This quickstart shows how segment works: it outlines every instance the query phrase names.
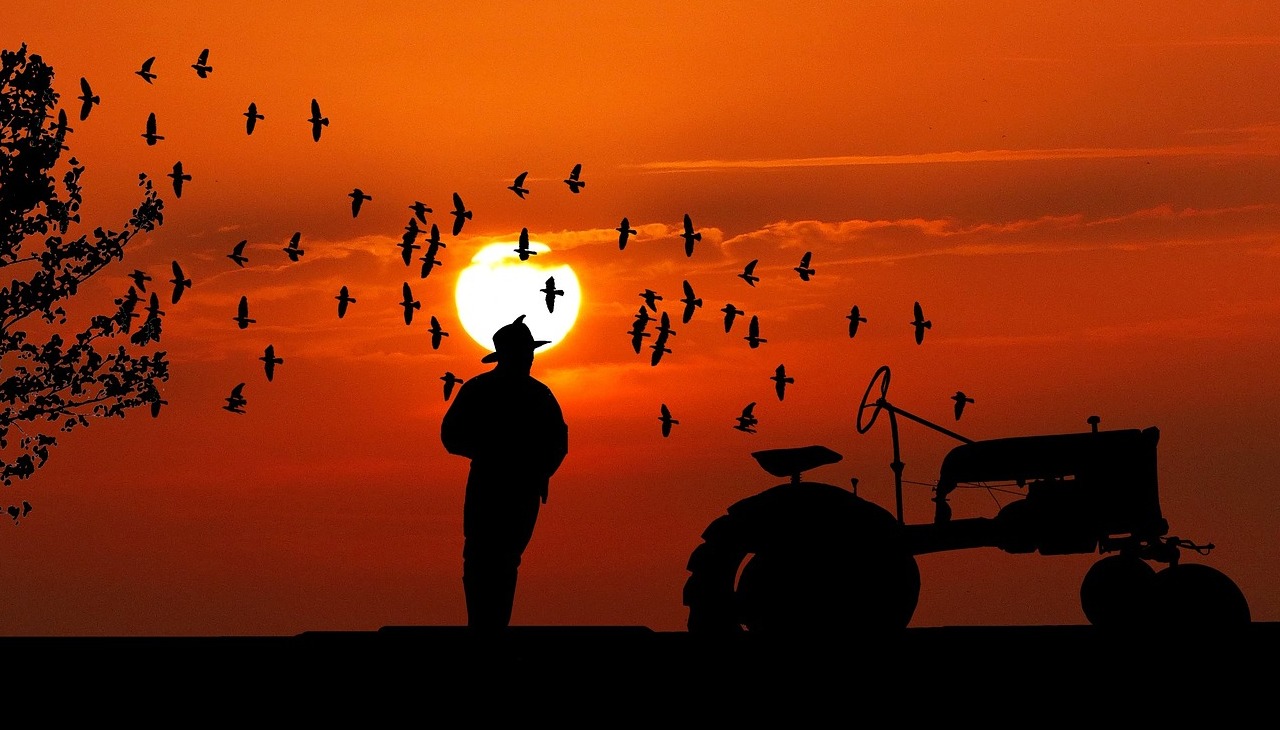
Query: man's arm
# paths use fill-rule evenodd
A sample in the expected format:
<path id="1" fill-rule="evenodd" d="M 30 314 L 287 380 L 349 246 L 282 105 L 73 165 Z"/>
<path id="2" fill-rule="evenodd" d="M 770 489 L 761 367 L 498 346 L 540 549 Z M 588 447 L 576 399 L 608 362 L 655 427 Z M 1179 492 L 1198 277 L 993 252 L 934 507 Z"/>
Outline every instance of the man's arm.
<path id="1" fill-rule="evenodd" d="M 470 458 L 475 457 L 475 423 L 476 417 L 473 411 L 472 398 L 468 383 L 464 383 L 455 395 L 452 403 L 444 415 L 441 425 L 441 442 L 449 453 Z"/>

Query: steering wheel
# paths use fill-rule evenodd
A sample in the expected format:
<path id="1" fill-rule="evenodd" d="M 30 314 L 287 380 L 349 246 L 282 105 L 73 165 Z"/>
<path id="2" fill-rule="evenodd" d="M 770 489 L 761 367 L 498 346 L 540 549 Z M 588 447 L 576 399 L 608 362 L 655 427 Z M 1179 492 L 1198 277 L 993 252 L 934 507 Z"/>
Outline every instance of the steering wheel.
<path id="1" fill-rule="evenodd" d="M 872 426 L 886 403 L 885 399 L 890 382 L 890 368 L 885 365 L 878 368 L 865 391 L 857 411 L 857 432 L 864 435 Z M 878 381 L 880 381 L 879 396 L 874 403 L 867 402 Z M 873 409 L 865 424 L 863 423 L 865 411 L 869 408 Z"/>

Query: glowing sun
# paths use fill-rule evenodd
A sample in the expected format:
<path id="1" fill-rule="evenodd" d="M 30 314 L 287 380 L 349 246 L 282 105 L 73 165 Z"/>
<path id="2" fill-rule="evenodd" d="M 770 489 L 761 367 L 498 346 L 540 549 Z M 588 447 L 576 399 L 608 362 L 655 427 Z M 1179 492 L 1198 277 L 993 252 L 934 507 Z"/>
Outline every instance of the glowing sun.
<path id="1" fill-rule="evenodd" d="M 459 321 L 469 336 L 488 351 L 493 348 L 492 334 L 522 314 L 535 339 L 551 341 L 537 350 L 541 354 L 561 343 L 572 329 L 577 317 L 581 301 L 581 289 L 576 274 L 569 265 L 549 260 L 550 248 L 544 244 L 530 241 L 528 260 L 522 261 L 516 251 L 517 242 L 492 243 L 476 253 L 468 267 L 461 272 L 456 285 L 455 298 Z M 554 279 L 554 289 L 562 293 L 554 294 L 553 308 L 549 311 L 546 292 L 549 278 Z"/>

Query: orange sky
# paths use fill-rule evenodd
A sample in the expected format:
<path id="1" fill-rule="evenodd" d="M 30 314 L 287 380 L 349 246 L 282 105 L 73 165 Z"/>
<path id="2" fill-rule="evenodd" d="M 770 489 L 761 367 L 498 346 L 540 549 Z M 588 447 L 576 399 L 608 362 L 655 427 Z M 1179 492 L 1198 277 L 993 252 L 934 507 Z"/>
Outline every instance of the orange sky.
<path id="1" fill-rule="evenodd" d="M 26 3 L 7 8 L 0 46 L 43 55 L 72 118 L 71 152 L 87 166 L 85 220 L 118 227 L 135 203 L 139 171 L 162 182 L 166 222 L 87 286 L 72 313 L 122 294 L 135 267 L 167 280 L 170 260 L 180 260 L 194 287 L 166 312 L 162 344 L 174 365 L 160 419 L 141 412 L 64 437 L 37 477 L 6 489 L 5 504 L 29 498 L 36 511 L 0 534 L 6 576 L 0 634 L 272 634 L 466 622 L 461 587 L 461 513 L 466 464 L 439 445 L 443 372 L 472 376 L 488 367 L 457 321 L 452 285 L 477 249 L 528 231 L 551 249 L 537 260 L 573 266 L 582 285 L 583 308 L 569 336 L 535 362 L 534 374 L 554 388 L 569 421 L 571 447 L 524 560 L 513 623 L 685 628 L 684 567 L 704 528 L 731 504 L 777 483 L 749 457 L 757 449 L 824 444 L 845 458 L 808 474 L 894 508 L 888 425 L 858 435 L 853 411 L 876 367 L 892 367 L 892 402 L 974 439 L 1080 431 L 1095 413 L 1105 428 L 1160 427 L 1161 503 L 1172 534 L 1218 547 L 1199 560 L 1224 571 L 1242 587 L 1257 621 L 1280 620 L 1277 470 L 1280 242 L 1280 17 L 1266 3 L 1183 3 L 1033 3 L 378 3 L 378 10 L 316 0 L 263 10 L 258 3 Z M 1078 583 L 1097 555 L 1037 556 L 978 549 L 920 556 L 922 591 L 912 625 L 1083 623 Z M 645 288 L 657 289 L 676 322 L 672 350 L 656 368 L 632 351 L 626 334 Z M 447 236 L 442 266 L 422 281 L 394 247 L 418 199 Z M 908 422 L 901 428 L 906 480 L 930 483 L 953 440 Z M 719 322 L 726 301 L 760 317 L 765 344 L 754 350 Z M 993 516 L 999 500 L 983 491 L 954 496 L 955 516 Z M 907 486 L 906 521 L 931 519 L 928 486 Z M 680 284 L 687 278 L 706 303 L 689 324 L 679 324 Z M 103 99 L 87 121 L 75 121 L 81 75 Z M 448 237 L 453 191 L 475 212 L 460 237 Z M 408 280 L 424 307 L 408 328 L 396 303 Z M 686 212 L 704 237 L 689 258 L 676 234 Z M 241 294 L 252 302 L 258 324 L 242 332 L 230 321 Z M 306 121 L 314 97 L 332 122 L 316 144 Z M 908 324 L 916 300 L 934 325 L 918 347 Z M 246 381 L 247 414 L 219 409 L 231 386 Z M 179 159 L 192 178 L 178 200 L 163 177 Z M 780 403 L 768 378 L 780 362 L 797 380 Z M 269 342 L 285 361 L 268 384 L 257 359 Z M 735 415 L 756 400 L 759 433 L 734 431 Z M 340 321 L 332 298 L 344 283 L 359 300 Z M 308 254 L 294 265 L 279 250 L 297 230 Z M 434 313 L 452 334 L 434 351 L 425 328 Z M 139 137 L 152 111 L 166 140 L 150 148 Z M 588 185 L 576 196 L 559 181 L 579 162 Z M 682 423 L 664 440 L 656 416 L 665 402 Z M 959 389 L 976 399 L 957 424 L 948 397 Z M 614 229 L 625 215 L 640 233 L 621 252 Z M 374 196 L 353 220 L 346 195 L 356 186 Z M 804 283 L 790 270 L 808 250 L 817 275 Z M 153 54 L 158 78 L 150 87 L 131 72 Z M 851 340 L 844 317 L 856 303 L 868 320 Z M 224 255 L 243 238 L 251 263 L 239 270 Z M 266 117 L 249 137 L 242 114 L 251 100 Z M 204 47 L 215 71 L 204 80 L 189 67 Z M 733 275 L 759 258 L 755 289 Z M 528 199 L 505 189 L 526 169 Z"/>

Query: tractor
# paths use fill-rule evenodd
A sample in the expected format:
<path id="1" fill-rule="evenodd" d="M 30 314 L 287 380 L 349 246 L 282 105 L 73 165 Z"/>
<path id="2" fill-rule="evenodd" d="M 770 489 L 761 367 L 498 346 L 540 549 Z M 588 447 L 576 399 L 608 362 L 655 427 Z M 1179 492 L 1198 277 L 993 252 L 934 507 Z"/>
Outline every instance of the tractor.
<path id="1" fill-rule="evenodd" d="M 689 558 L 683 594 L 690 634 L 717 635 L 748 633 L 760 636 L 880 634 L 907 629 L 917 605 L 921 582 L 916 556 L 943 551 L 992 546 L 1008 553 L 1101 554 L 1083 577 L 1078 597 L 1089 624 L 1106 630 L 1223 629 L 1249 624 L 1249 606 L 1238 586 L 1222 572 L 1205 564 L 1180 560 L 1185 550 L 1206 556 L 1214 547 L 1171 536 L 1160 506 L 1157 462 L 1158 428 L 1100 430 L 1098 417 L 1089 417 L 1090 431 L 973 441 L 894 405 L 887 398 L 891 372 L 883 365 L 874 374 L 857 409 L 857 433 L 867 434 L 882 413 L 887 413 L 892 440 L 896 514 L 857 495 L 857 479 L 850 489 L 803 479 L 805 471 L 841 461 L 841 454 L 819 445 L 758 451 L 751 455 L 768 474 L 787 480 L 738 502 L 709 524 Z M 962 442 L 945 454 L 933 493 L 933 522 L 907 525 L 903 517 L 903 471 L 898 420 L 914 422 Z M 1004 485 L 1019 496 L 990 517 L 953 517 L 948 495 L 961 486 L 990 488 Z"/>

